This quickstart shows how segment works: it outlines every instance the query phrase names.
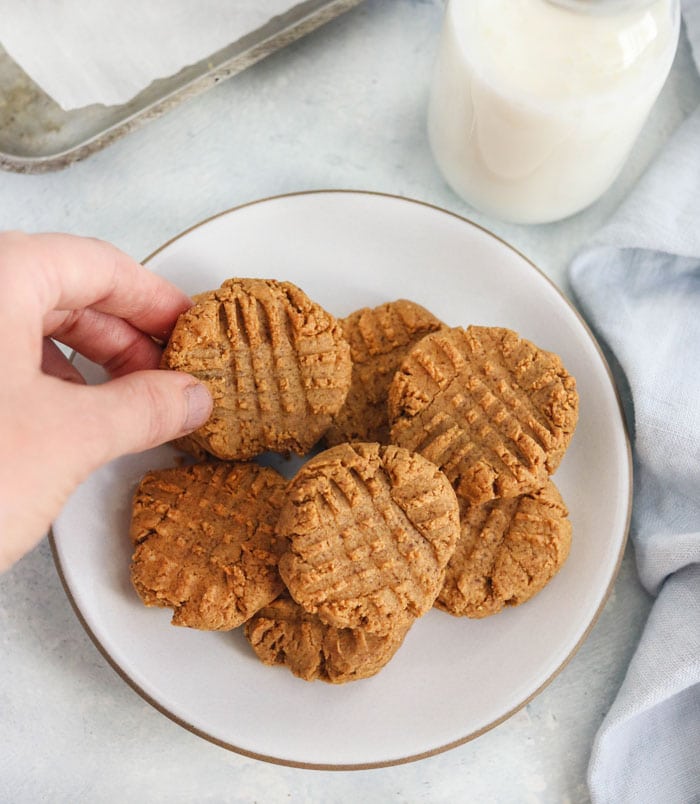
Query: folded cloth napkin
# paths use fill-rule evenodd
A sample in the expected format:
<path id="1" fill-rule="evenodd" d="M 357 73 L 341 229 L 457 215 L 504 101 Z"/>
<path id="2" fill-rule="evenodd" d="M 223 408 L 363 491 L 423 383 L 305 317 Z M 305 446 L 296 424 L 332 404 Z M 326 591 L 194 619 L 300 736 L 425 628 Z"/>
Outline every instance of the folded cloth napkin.
<path id="1" fill-rule="evenodd" d="M 109 105 L 125 103 L 156 79 L 172 75 L 188 64 L 195 63 L 260 28 L 273 18 L 301 5 L 298 0 L 237 0 L 233 2 L 218 0 L 123 0 L 119 3 L 112 0 L 52 0 L 0 0 L 0 41 L 9 54 L 41 88 L 66 110 L 97 103 Z"/>
<path id="2" fill-rule="evenodd" d="M 578 304 L 606 347 L 612 352 L 632 439 L 635 476 L 631 533 L 642 583 L 657 598 L 622 686 L 594 741 L 588 780 L 592 801 L 666 804 L 700 802 L 700 108 L 684 122 L 612 220 L 572 262 L 569 277 Z M 700 68 L 700 0 L 687 0 L 683 15 L 696 62 Z"/>

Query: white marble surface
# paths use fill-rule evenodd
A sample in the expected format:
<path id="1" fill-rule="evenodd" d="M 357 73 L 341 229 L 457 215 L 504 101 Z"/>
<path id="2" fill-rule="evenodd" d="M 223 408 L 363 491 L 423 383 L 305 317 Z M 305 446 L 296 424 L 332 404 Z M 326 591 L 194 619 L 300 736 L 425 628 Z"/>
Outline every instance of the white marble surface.
<path id="1" fill-rule="evenodd" d="M 473 213 L 447 189 L 434 167 L 426 141 L 424 118 L 428 82 L 443 6 L 436 0 L 367 0 L 361 6 L 300 42 L 169 114 L 90 159 L 63 172 L 40 176 L 0 175 L 0 226 L 30 230 L 61 230 L 104 237 L 140 258 L 189 225 L 225 208 L 274 194 L 317 188 L 365 189 L 411 196 L 466 215 L 503 236 L 534 261 L 566 291 L 565 269 L 572 254 L 607 218 L 681 119 L 700 103 L 700 87 L 683 40 L 668 83 L 621 178 L 604 198 L 584 213 L 558 224 L 536 227 L 509 226 Z M 124 683 L 106 663 L 79 625 L 61 588 L 46 542 L 0 580 L 0 802 L 340 802 L 362 800 L 369 802 L 587 802 L 585 772 L 592 739 L 618 688 L 651 603 L 638 582 L 629 549 L 610 599 L 585 644 L 552 684 L 514 717 L 470 743 L 420 762 L 373 771 L 325 772 L 287 768 L 238 756 L 194 736 L 155 711 Z"/>

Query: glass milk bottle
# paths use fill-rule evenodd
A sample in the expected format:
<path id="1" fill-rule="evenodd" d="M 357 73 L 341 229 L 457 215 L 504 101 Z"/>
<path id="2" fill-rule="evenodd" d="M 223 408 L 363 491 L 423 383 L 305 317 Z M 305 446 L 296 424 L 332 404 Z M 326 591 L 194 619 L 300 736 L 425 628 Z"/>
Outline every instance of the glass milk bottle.
<path id="1" fill-rule="evenodd" d="M 429 102 L 428 127 L 431 147 L 439 168 L 452 188 L 475 208 L 499 218 L 519 223 L 541 223 L 564 218 L 588 206 L 606 191 L 620 171 L 669 72 L 678 41 L 680 21 L 680 0 L 448 0 Z"/>

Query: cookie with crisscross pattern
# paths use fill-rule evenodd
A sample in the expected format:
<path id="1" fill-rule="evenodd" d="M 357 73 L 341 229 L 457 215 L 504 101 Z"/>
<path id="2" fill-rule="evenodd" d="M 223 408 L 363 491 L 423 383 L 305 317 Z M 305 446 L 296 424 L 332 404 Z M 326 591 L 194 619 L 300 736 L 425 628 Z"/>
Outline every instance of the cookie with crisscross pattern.
<path id="1" fill-rule="evenodd" d="M 461 533 L 446 572 L 445 582 L 436 602 L 436 606 L 454 615 L 479 618 L 494 614 L 509 606 L 516 606 L 528 600 L 541 590 L 559 571 L 569 554 L 572 530 L 565 503 L 553 482 L 549 481 L 542 489 L 516 498 L 494 500 L 479 507 L 461 503 Z"/>
<path id="2" fill-rule="evenodd" d="M 285 594 L 259 611 L 244 625 L 245 635 L 258 658 L 267 665 L 285 665 L 297 676 L 309 681 L 318 679 L 337 684 L 366 678 L 375 674 L 387 664 L 401 645 L 414 619 L 408 618 L 385 635 L 372 634 L 363 629 L 337 628 L 324 624 L 317 615 L 310 614 Z"/>
<path id="3" fill-rule="evenodd" d="M 572 437 L 578 416 L 578 397 L 574 378 L 565 369 L 559 356 L 539 348 L 513 331 L 504 328 L 471 326 L 467 329 L 455 328 L 426 336 L 410 352 L 395 375 L 389 390 L 389 413 L 393 442 L 425 456 L 444 471 L 460 497 L 475 505 L 503 497 L 514 497 L 541 488 L 557 467 Z"/>
<path id="4" fill-rule="evenodd" d="M 194 445 L 221 459 L 246 460 L 266 451 L 305 453 L 320 439 L 343 404 L 350 384 L 351 368 L 349 348 L 338 321 L 293 284 L 274 280 L 239 278 L 227 280 L 219 289 L 197 295 L 194 306 L 180 315 L 163 354 L 161 367 L 189 372 L 208 386 L 214 401 L 211 417 L 203 426 L 188 436 L 186 444 Z"/>
<path id="5" fill-rule="evenodd" d="M 313 458 L 299 470 L 288 489 L 288 498 L 282 510 L 277 528 L 278 535 L 289 540 L 290 547 L 280 560 L 279 570 L 293 598 L 309 613 L 317 614 L 324 623 L 340 628 L 364 628 L 370 633 L 386 634 L 407 617 L 419 617 L 432 607 L 443 581 L 445 566 L 452 555 L 459 530 L 458 501 L 446 477 L 429 460 L 395 446 L 372 443 L 339 444 Z"/>
<path id="6" fill-rule="evenodd" d="M 325 433 L 325 441 L 329 446 L 348 441 L 378 442 L 388 445 L 390 438 L 387 405 L 388 388 L 398 367 L 412 346 L 427 334 L 444 328 L 444 324 L 425 308 L 415 302 L 401 299 L 372 308 L 361 308 L 340 321 L 350 347 L 352 363 L 352 375 L 350 387 L 345 403 L 333 420 L 332 427 Z"/>
<path id="7" fill-rule="evenodd" d="M 277 567 L 279 557 L 288 545 L 274 531 L 288 482 L 274 470 L 251 463 L 212 462 L 150 471 L 142 479 L 134 496 L 130 534 L 134 547 L 131 566 L 131 581 L 146 606 L 162 606 L 174 609 L 172 623 L 207 630 L 226 630 L 240 625 L 261 607 L 275 599 L 284 589 Z"/>

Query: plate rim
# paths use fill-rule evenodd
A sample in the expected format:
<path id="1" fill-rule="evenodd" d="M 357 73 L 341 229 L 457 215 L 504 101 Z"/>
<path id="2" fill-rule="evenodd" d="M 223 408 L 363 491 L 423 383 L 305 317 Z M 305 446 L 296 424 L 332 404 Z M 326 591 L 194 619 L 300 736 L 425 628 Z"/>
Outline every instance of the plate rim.
<path id="1" fill-rule="evenodd" d="M 618 576 L 628 542 L 631 521 L 634 483 L 633 462 L 629 430 L 620 394 L 610 364 L 593 331 L 571 299 L 566 296 L 560 287 L 528 257 L 504 239 L 487 228 L 465 216 L 429 202 L 401 195 L 378 191 L 349 189 L 312 189 L 272 195 L 235 205 L 200 220 L 171 237 L 141 261 L 144 265 L 181 238 L 219 218 L 252 206 L 297 197 L 328 194 L 339 194 L 382 198 L 414 204 L 448 215 L 482 232 L 516 254 L 549 285 L 574 315 L 591 341 L 606 372 L 616 401 L 622 429 L 629 483 L 623 536 L 610 580 L 590 621 L 579 639 L 562 661 L 530 695 L 499 717 L 462 737 L 426 751 L 382 761 L 357 763 L 317 763 L 286 759 L 249 750 L 216 737 L 190 723 L 164 706 L 138 684 L 108 651 L 91 628 L 77 604 L 65 577 L 52 526 L 49 530 L 48 536 L 52 557 L 63 589 L 76 617 L 93 644 L 108 664 L 126 684 L 157 711 L 185 730 L 232 753 L 280 766 L 309 770 L 337 771 L 369 770 L 398 766 L 418 761 L 444 753 L 472 741 L 506 721 L 526 706 L 546 689 L 569 664 L 591 633 L 608 601 Z M 73 351 L 71 361 L 77 355 Z"/>

